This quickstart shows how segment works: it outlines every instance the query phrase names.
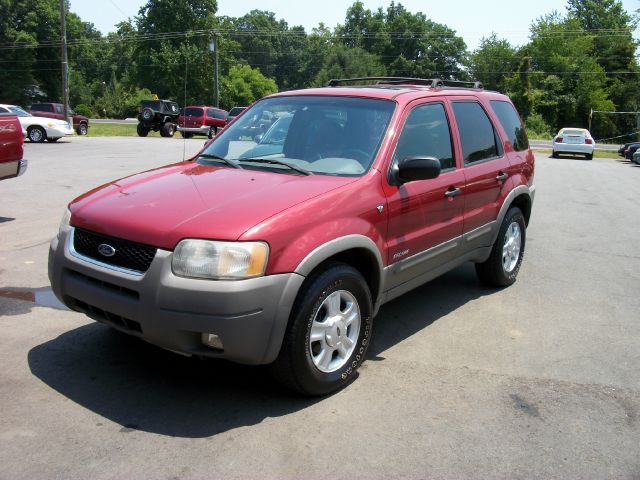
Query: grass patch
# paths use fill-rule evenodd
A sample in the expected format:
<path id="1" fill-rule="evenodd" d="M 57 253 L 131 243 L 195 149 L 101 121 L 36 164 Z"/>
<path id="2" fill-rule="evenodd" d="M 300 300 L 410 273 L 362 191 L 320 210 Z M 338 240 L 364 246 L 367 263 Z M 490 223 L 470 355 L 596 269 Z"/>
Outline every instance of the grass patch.
<path id="1" fill-rule="evenodd" d="M 616 151 L 610 150 L 603 151 L 601 150 L 594 150 L 594 158 L 622 160 L 622 157 L 618 156 Z M 547 155 L 551 158 L 552 150 L 550 149 L 533 149 L 535 153 L 543 155 Z M 560 154 L 559 159 L 568 158 L 574 158 L 585 159 L 584 155 L 578 154 L 574 155 L 566 154 Z"/>
<path id="2" fill-rule="evenodd" d="M 87 136 L 92 137 L 124 136 L 130 137 L 137 136 L 137 124 L 113 124 L 91 123 Z M 160 137 L 160 132 L 149 131 L 148 137 Z"/>

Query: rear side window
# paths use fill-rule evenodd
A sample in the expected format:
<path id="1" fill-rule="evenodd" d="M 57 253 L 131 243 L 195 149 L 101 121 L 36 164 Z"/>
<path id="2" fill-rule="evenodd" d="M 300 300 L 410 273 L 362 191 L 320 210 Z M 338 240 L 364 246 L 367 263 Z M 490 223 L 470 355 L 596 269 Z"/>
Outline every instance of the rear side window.
<path id="1" fill-rule="evenodd" d="M 442 170 L 456 168 L 453 156 L 452 149 L 450 129 L 444 106 L 440 102 L 417 107 L 412 110 L 408 117 L 398 142 L 394 157 L 397 161 L 410 157 L 434 157 L 440 160 Z"/>
<path id="2" fill-rule="evenodd" d="M 55 106 L 56 112 L 56 113 L 61 114 L 63 113 L 63 109 L 61 105 L 57 105 Z"/>
<path id="3" fill-rule="evenodd" d="M 36 111 L 49 112 L 53 112 L 53 106 L 48 104 L 35 104 L 31 106 L 31 110 Z"/>
<path id="4" fill-rule="evenodd" d="M 199 117 L 203 116 L 203 108 L 198 108 L 190 107 L 185 109 L 184 114 L 188 116 L 194 116 Z"/>
<path id="5" fill-rule="evenodd" d="M 229 113 L 230 116 L 236 116 L 238 115 L 245 110 L 246 107 L 235 107 L 231 109 Z"/>
<path id="6" fill-rule="evenodd" d="M 529 147 L 528 139 L 520 118 L 513 105 L 508 102 L 502 101 L 491 101 L 490 103 L 509 139 L 512 144 L 515 151 L 520 151 L 527 150 Z"/>
<path id="7" fill-rule="evenodd" d="M 486 113 L 479 103 L 475 102 L 453 102 L 453 108 L 460 135 L 465 165 L 500 157 L 503 153 L 501 143 Z"/>

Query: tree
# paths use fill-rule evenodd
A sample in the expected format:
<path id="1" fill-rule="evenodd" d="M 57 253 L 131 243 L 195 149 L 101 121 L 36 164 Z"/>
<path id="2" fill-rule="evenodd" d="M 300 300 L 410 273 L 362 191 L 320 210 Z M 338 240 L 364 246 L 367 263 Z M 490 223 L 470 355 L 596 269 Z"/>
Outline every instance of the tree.
<path id="1" fill-rule="evenodd" d="M 518 67 L 520 60 L 518 56 L 517 51 L 507 40 L 501 39 L 500 40 L 495 33 L 487 38 L 482 38 L 480 45 L 469 57 L 469 71 L 472 79 L 483 82 L 485 88 L 502 92 L 506 92 L 506 78 L 512 74 Z"/>
<path id="2" fill-rule="evenodd" d="M 247 65 L 237 65 L 230 68 L 229 73 L 222 80 L 222 104 L 224 108 L 229 109 L 237 105 L 246 106 L 267 95 L 274 93 L 278 91 L 275 81 L 266 77 L 257 69 L 252 68 Z"/>

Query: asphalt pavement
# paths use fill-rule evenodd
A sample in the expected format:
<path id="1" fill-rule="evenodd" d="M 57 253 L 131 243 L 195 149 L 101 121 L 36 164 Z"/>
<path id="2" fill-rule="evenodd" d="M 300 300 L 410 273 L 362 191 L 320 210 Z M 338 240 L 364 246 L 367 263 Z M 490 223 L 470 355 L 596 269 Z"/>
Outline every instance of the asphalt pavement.
<path id="1" fill-rule="evenodd" d="M 136 478 L 379 479 L 487 478 L 640 479 L 640 298 L 639 207 L 640 167 L 618 159 L 554 159 L 538 154 L 536 168 L 537 193 L 527 237 L 525 259 L 516 284 L 500 291 L 481 287 L 470 264 L 457 269 L 385 305 L 374 322 L 374 343 L 355 383 L 330 397 L 315 399 L 300 398 L 275 385 L 264 368 L 183 357 L 113 331 L 59 305 L 51 296 L 47 277 L 48 242 L 55 234 L 67 202 L 89 189 L 119 177 L 190 157 L 204 141 L 155 138 L 75 138 L 52 144 L 25 144 L 29 168 L 24 176 L 0 183 L 0 479 Z"/>

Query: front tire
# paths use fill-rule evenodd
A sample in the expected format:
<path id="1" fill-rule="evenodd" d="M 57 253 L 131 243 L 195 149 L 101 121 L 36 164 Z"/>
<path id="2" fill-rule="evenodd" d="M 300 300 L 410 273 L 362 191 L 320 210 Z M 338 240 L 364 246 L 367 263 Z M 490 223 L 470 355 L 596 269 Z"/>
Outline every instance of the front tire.
<path id="1" fill-rule="evenodd" d="M 557 152 L 556 151 L 552 151 L 552 158 L 558 158 L 559 156 Z"/>
<path id="2" fill-rule="evenodd" d="M 193 133 L 185 132 L 180 132 L 182 137 L 186 139 L 189 139 L 193 137 Z"/>
<path id="3" fill-rule="evenodd" d="M 88 131 L 88 127 L 86 123 L 80 123 L 76 131 L 78 135 L 87 135 Z"/>
<path id="4" fill-rule="evenodd" d="M 217 127 L 210 127 L 207 137 L 210 139 L 214 137 L 217 133 Z"/>
<path id="5" fill-rule="evenodd" d="M 174 124 L 170 122 L 166 122 L 162 127 L 160 131 L 162 137 L 173 137 L 175 133 L 176 129 L 175 125 Z"/>
<path id="6" fill-rule="evenodd" d="M 274 376 L 287 387 L 302 394 L 313 396 L 328 394 L 347 385 L 356 378 L 356 371 L 364 359 L 372 335 L 372 299 L 367 283 L 358 271 L 346 264 L 336 263 L 308 278 L 298 295 L 292 311 L 279 356 L 271 367 Z"/>
<path id="7" fill-rule="evenodd" d="M 36 143 L 40 143 L 44 142 L 47 138 L 46 131 L 42 127 L 38 126 L 33 126 L 28 129 L 27 134 L 30 141 Z"/>
<path id="8" fill-rule="evenodd" d="M 511 207 L 503 219 L 497 238 L 492 248 L 489 258 L 484 262 L 475 264 L 476 273 L 483 284 L 494 287 L 504 287 L 513 284 L 516 280 L 524 256 L 526 235 L 526 224 L 525 219 L 520 209 L 516 207 Z"/>

